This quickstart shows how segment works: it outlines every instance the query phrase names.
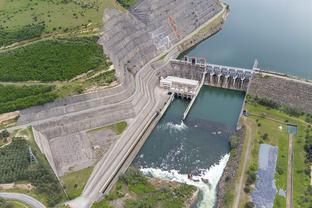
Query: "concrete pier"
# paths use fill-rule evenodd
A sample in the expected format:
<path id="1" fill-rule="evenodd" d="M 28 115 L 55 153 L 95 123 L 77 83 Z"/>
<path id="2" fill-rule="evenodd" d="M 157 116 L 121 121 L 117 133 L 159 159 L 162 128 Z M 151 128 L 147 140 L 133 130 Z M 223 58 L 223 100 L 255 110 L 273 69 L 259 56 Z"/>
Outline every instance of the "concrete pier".
<path id="1" fill-rule="evenodd" d="M 202 78 L 200 85 L 196 91 L 195 95 L 194 96 L 188 106 L 183 115 L 183 120 L 185 120 L 194 103 L 200 91 L 200 90 L 202 87 L 203 86 L 206 74 L 206 72 L 204 72 Z"/>

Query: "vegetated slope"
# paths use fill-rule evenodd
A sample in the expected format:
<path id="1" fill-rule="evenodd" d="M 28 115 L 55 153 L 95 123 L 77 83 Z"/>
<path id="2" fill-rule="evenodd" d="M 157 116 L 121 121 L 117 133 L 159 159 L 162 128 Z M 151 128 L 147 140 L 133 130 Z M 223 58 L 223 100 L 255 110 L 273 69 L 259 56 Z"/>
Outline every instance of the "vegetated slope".
<path id="1" fill-rule="evenodd" d="M 138 170 L 132 167 L 130 167 L 125 174 L 121 176 L 112 191 L 101 201 L 93 204 L 92 208 L 112 208 L 109 203 L 116 200 L 120 202 L 114 202 L 117 204 L 121 202 L 124 203 L 124 208 L 152 207 L 171 208 L 179 208 L 186 207 L 187 202 L 193 195 L 196 190 L 196 187 L 190 185 L 158 180 L 159 179 L 154 179 L 154 183 L 145 176 Z"/>
<path id="2" fill-rule="evenodd" d="M 25 40 L 43 34 L 41 33 L 62 32 L 66 32 L 79 29 L 85 30 L 91 28 L 100 27 L 102 24 L 102 18 L 104 7 L 111 5 L 110 0 L 0 0 L 0 46 L 8 45 L 18 41 Z M 34 27 L 36 32 L 32 31 Z"/>
<path id="3" fill-rule="evenodd" d="M 97 37 L 76 37 L 78 38 L 56 39 L 36 42 L 27 46 L 1 53 L 0 60 L 0 81 L 24 81 L 35 80 L 44 81 L 69 80 L 78 75 L 87 71 L 100 68 L 108 65 L 104 54 L 101 47 L 96 43 Z"/>
<path id="4" fill-rule="evenodd" d="M 22 181 L 28 181 L 32 183 L 36 188 L 36 192 L 40 194 L 40 195 L 44 195 L 47 200 L 48 206 L 52 207 L 58 203 L 63 199 L 63 192 L 60 185 L 57 180 L 51 169 L 45 160 L 43 155 L 39 155 L 41 154 L 35 145 L 35 144 L 20 138 L 14 138 L 11 144 L 0 149 L 0 183 L 8 183 Z M 39 162 L 31 162 L 28 148 L 31 147 L 34 154 Z"/>
<path id="5" fill-rule="evenodd" d="M 12 85 L 1 85 L 0 83 L 0 113 L 3 113 L 17 110 L 29 107 L 34 105 L 38 105 L 46 103 L 52 101 L 57 98 L 57 95 L 53 92 L 54 88 L 54 86 L 44 85 L 34 85 L 26 86 L 20 85 L 22 86 Z"/>

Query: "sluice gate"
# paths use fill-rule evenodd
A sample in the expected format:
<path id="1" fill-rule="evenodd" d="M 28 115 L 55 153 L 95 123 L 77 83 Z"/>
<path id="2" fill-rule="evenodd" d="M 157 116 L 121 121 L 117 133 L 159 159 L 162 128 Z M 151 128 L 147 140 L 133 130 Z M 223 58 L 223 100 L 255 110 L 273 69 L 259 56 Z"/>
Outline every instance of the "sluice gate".
<path id="1" fill-rule="evenodd" d="M 204 84 L 210 86 L 243 91 L 247 91 L 248 85 L 252 76 L 253 70 L 249 69 L 240 68 L 213 64 L 207 63 L 205 59 L 199 58 L 189 57 L 185 56 L 182 60 L 178 60 L 174 59 L 170 61 L 171 67 L 171 72 L 174 76 L 183 77 L 190 79 L 200 80 L 203 73 L 205 73 L 205 77 Z"/>
<path id="2" fill-rule="evenodd" d="M 185 120 L 194 103 L 199 92 L 202 86 L 205 85 L 222 88 L 243 91 L 247 92 L 252 75 L 254 71 L 258 66 L 258 62 L 256 59 L 253 69 L 246 69 L 242 68 L 219 65 L 207 63 L 204 58 L 198 58 L 185 56 L 182 60 L 172 59 L 170 62 L 169 67 L 165 70 L 161 72 L 160 77 L 161 75 L 160 86 L 166 88 L 172 93 L 180 97 L 191 99 L 191 101 L 188 106 L 183 115 L 183 120 Z"/>

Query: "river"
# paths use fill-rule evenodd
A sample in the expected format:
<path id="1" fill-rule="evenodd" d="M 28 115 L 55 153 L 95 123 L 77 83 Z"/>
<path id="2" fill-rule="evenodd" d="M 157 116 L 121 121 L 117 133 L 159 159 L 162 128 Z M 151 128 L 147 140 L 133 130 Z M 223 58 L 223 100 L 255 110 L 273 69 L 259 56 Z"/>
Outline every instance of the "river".
<path id="1" fill-rule="evenodd" d="M 164 115 L 145 143 L 134 161 L 134 165 L 139 168 L 147 175 L 159 178 L 177 181 L 197 186 L 201 191 L 203 199 L 198 205 L 200 207 L 212 207 L 215 201 L 216 187 L 228 159 L 229 145 L 229 136 L 236 130 L 236 124 L 242 104 L 244 96 L 243 92 L 227 90 L 204 86 L 201 90 L 186 120 L 182 122 L 183 113 L 187 107 L 189 101 L 177 98 L 173 102 L 169 107 Z M 197 182 L 188 179 L 187 175 L 188 173 L 208 179 L 211 185 L 210 186 L 201 181 Z"/>
<path id="2" fill-rule="evenodd" d="M 213 208 L 215 201 L 216 187 L 229 157 L 229 147 L 228 143 L 230 135 L 234 132 L 244 97 L 244 93 L 228 90 L 206 87 L 202 88 L 196 101 L 185 122 L 180 121 L 189 101 L 179 99 L 175 99 L 142 148 L 133 163 L 147 175 L 164 179 L 173 180 L 197 186 L 201 191 L 201 200 L 196 206 L 202 208 Z M 297 1 L 293 0 L 227 0 L 226 2 L 230 5 L 231 11 L 222 31 L 192 48 L 186 54 L 190 56 L 205 57 L 211 63 L 242 67 L 251 68 L 255 59 L 259 61 L 261 67 L 306 78 L 312 79 L 312 1 L 308 0 Z M 188 173 L 208 179 L 211 185 L 206 184 L 201 181 L 195 182 L 188 179 Z"/>

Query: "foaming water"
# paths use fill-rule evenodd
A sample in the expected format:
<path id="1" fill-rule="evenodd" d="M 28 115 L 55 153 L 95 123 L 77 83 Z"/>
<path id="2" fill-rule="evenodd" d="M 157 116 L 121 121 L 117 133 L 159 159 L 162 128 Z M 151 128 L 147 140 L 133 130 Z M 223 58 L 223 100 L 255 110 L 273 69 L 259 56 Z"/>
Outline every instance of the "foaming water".
<path id="1" fill-rule="evenodd" d="M 168 122 L 163 124 L 164 125 L 159 125 L 158 129 L 159 128 L 165 130 L 169 130 L 170 134 L 171 133 L 174 131 L 182 131 L 188 128 L 187 124 L 186 126 L 185 124 L 182 120 L 180 124 L 176 123 L 176 124 L 172 122 Z"/>
<path id="2" fill-rule="evenodd" d="M 222 175 L 224 169 L 229 159 L 229 154 L 226 154 L 221 158 L 219 162 L 213 165 L 208 169 L 201 170 L 200 174 L 197 176 L 193 176 L 196 177 L 210 180 L 208 185 L 201 180 L 198 182 L 188 179 L 188 174 L 180 174 L 178 170 L 173 170 L 167 171 L 156 168 L 141 168 L 142 173 L 149 176 L 165 180 L 175 181 L 181 183 L 183 183 L 195 186 L 201 191 L 202 195 L 202 199 L 198 203 L 196 207 L 201 208 L 213 208 L 215 203 L 216 197 L 216 191 L 217 185 Z"/>

